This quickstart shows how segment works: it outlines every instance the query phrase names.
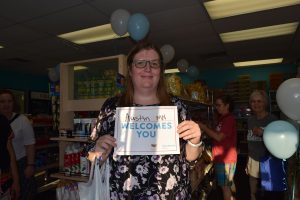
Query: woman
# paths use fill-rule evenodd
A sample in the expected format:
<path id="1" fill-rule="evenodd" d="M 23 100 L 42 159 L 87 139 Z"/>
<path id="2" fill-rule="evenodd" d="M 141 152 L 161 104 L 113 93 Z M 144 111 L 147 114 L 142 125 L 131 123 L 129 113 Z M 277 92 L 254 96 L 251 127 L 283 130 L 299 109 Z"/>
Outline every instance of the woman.
<path id="1" fill-rule="evenodd" d="M 33 199 L 36 191 L 36 185 L 34 180 L 35 164 L 35 138 L 33 129 L 28 118 L 24 115 L 15 113 L 16 105 L 15 97 L 13 93 L 9 90 L 0 90 L 0 113 L 4 115 L 9 121 L 14 134 L 14 137 L 12 141 L 17 161 L 20 179 L 21 189 L 21 199 Z"/>
<path id="2" fill-rule="evenodd" d="M 262 90 L 256 90 L 251 93 L 249 103 L 253 114 L 248 120 L 248 133 L 247 137 L 248 145 L 248 160 L 247 164 L 246 171 L 249 177 L 250 190 L 251 200 L 255 200 L 255 199 L 263 194 L 258 194 L 258 187 L 260 184 L 260 162 L 264 158 L 269 155 L 269 153 L 266 148 L 263 142 L 262 135 L 263 137 L 264 128 L 271 122 L 276 120 L 276 117 L 267 111 L 268 102 L 268 98 L 266 92 Z M 275 195 L 270 199 L 283 199 L 284 194 L 280 192 L 276 194 L 277 193 L 272 194 L 272 193 L 265 192 L 263 199 L 269 199 L 269 196 Z M 272 178 L 276 176 L 274 175 Z"/>
<path id="3" fill-rule="evenodd" d="M 1 184 L 0 191 L 0 200 L 10 200 L 11 196 L 16 199 L 20 198 L 19 197 L 20 190 L 19 183 L 19 179 L 17 166 L 16 159 L 11 140 L 13 137 L 13 133 L 10 126 L 8 121 L 4 116 L 0 114 L 0 186 Z M 12 192 L 9 191 L 10 187 Z"/>
<path id="4" fill-rule="evenodd" d="M 230 200 L 234 199 L 230 188 L 232 185 L 235 172 L 237 159 L 236 140 L 237 134 L 235 117 L 231 113 L 233 110 L 233 103 L 230 96 L 221 96 L 216 98 L 215 104 L 219 117 L 217 125 L 215 129 L 213 130 L 209 128 L 203 123 L 199 122 L 200 127 L 207 135 L 213 139 L 213 145 L 212 150 L 213 156 L 213 160 L 215 164 L 215 168 L 217 180 L 218 185 L 222 188 L 223 194 L 223 198 L 226 200 Z"/>
<path id="5" fill-rule="evenodd" d="M 100 149 L 101 159 L 105 162 L 109 157 L 110 167 L 110 199 L 191 199 L 190 184 L 188 174 L 189 170 L 189 162 L 197 159 L 201 151 L 200 144 L 201 131 L 197 123 L 186 119 L 188 119 L 186 106 L 177 98 L 168 95 L 164 86 L 164 70 L 162 56 L 159 49 L 151 43 L 145 42 L 141 42 L 136 45 L 129 54 L 127 58 L 128 73 L 127 76 L 126 92 L 120 97 L 114 97 L 106 101 L 102 107 L 98 118 L 99 122 L 97 126 L 99 137 L 92 146 L 96 149 Z M 145 155 L 141 156 L 137 155 L 129 156 L 113 156 L 113 150 L 116 145 L 116 140 L 114 137 L 114 128 L 116 107 L 141 106 L 151 106 L 157 106 L 176 105 L 178 109 L 178 113 L 182 122 L 178 125 L 177 130 L 180 140 L 180 155 Z"/>

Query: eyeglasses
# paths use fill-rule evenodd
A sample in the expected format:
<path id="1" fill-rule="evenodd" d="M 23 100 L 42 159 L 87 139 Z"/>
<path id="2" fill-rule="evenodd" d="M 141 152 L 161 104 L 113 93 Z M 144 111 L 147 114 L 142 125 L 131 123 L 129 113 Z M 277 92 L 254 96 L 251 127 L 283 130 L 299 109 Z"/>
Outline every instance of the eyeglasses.
<path id="1" fill-rule="evenodd" d="M 160 60 L 158 59 L 156 60 L 134 60 L 133 63 L 136 68 L 140 68 L 141 69 L 146 67 L 147 65 L 148 62 L 149 64 L 152 69 L 156 69 L 160 68 L 161 64 Z"/>

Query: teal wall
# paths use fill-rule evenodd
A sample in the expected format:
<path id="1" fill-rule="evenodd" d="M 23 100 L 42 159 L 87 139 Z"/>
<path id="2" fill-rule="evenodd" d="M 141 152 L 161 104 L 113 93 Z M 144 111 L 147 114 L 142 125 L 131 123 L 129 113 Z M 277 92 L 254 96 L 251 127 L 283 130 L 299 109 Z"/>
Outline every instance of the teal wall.
<path id="1" fill-rule="evenodd" d="M 232 81 L 237 80 L 239 75 L 250 75 L 251 77 L 251 81 L 266 81 L 268 85 L 269 83 L 269 75 L 273 73 L 295 73 L 296 75 L 297 70 L 297 66 L 295 65 L 274 65 L 270 66 L 251 67 L 243 68 L 221 69 L 204 70 L 200 72 L 199 80 L 204 80 L 207 84 L 209 88 L 224 88 L 229 81 Z M 179 73 L 179 75 L 182 79 L 183 83 L 185 84 L 189 83 L 193 81 L 187 74 Z"/>
<path id="2" fill-rule="evenodd" d="M 266 80 L 269 84 L 269 75 L 272 73 L 287 73 L 291 72 L 296 73 L 297 69 L 297 65 L 274 65 L 270 66 L 254 67 L 242 68 L 222 69 L 218 69 L 206 70 L 200 71 L 200 75 L 198 79 L 204 80 L 207 84 L 209 88 L 224 88 L 229 81 L 233 81 L 237 79 L 239 75 L 250 75 L 252 81 Z M 47 75 L 41 76 L 37 76 L 26 74 L 20 73 L 16 73 L 5 71 L 0 71 L 0 88 L 6 88 L 18 90 L 22 90 L 26 91 L 28 90 L 35 91 L 48 92 L 48 86 L 49 80 Z M 179 73 L 180 77 L 181 77 L 184 84 L 189 83 L 193 81 L 187 74 L 183 73 Z"/>
<path id="3" fill-rule="evenodd" d="M 49 81 L 48 76 L 42 76 L 32 75 L 21 73 L 12 72 L 6 71 L 0 71 L 0 88 L 5 88 L 17 90 L 27 91 L 31 91 L 48 92 L 48 85 Z"/>

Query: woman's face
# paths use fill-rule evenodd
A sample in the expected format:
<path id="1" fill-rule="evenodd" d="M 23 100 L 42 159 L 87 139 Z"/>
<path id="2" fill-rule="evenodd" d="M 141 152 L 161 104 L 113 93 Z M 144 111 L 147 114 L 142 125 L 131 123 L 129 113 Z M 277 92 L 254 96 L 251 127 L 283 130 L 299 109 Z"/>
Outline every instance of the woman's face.
<path id="1" fill-rule="evenodd" d="M 159 56 L 157 52 L 155 50 L 151 49 L 144 49 L 137 53 L 134 57 L 131 69 L 130 74 L 133 84 L 135 90 L 144 89 L 149 89 L 155 91 L 156 91 L 159 82 L 161 70 L 161 66 Z"/>
<path id="2" fill-rule="evenodd" d="M 265 102 L 263 97 L 259 95 L 256 95 L 255 97 L 254 95 L 250 101 L 250 106 L 253 112 L 255 113 L 259 113 L 265 111 L 266 107 Z"/>
<path id="3" fill-rule="evenodd" d="M 5 94 L 0 94 L 0 112 L 4 114 L 8 113 L 12 113 L 13 111 L 13 99 L 11 95 L 9 94 L 3 93 Z"/>
<path id="4" fill-rule="evenodd" d="M 229 111 L 229 104 L 224 104 L 222 100 L 220 99 L 216 99 L 215 106 L 217 110 L 217 111 L 220 115 L 224 115 L 228 113 Z"/>

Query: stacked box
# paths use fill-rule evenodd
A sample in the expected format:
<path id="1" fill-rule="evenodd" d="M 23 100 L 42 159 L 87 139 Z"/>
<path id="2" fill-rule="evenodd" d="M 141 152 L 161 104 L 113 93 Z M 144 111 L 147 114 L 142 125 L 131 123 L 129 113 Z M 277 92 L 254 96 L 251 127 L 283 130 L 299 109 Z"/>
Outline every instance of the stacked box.
<path id="1" fill-rule="evenodd" d="M 255 90 L 266 90 L 267 89 L 267 85 L 266 81 L 252 81 L 251 83 L 251 87 L 252 91 Z"/>
<path id="2" fill-rule="evenodd" d="M 232 97 L 233 100 L 235 101 L 239 100 L 238 97 L 238 91 L 239 93 L 238 86 L 238 81 L 233 81 L 228 83 L 226 88 L 224 92 Z"/>
<path id="3" fill-rule="evenodd" d="M 238 97 L 239 101 L 248 101 L 250 95 L 252 91 L 251 84 L 251 79 L 250 75 L 240 75 L 238 78 Z"/>
<path id="4" fill-rule="evenodd" d="M 269 75 L 270 90 L 277 90 L 277 89 L 282 82 L 283 82 L 284 78 L 284 77 L 283 73 L 273 73 Z"/>

